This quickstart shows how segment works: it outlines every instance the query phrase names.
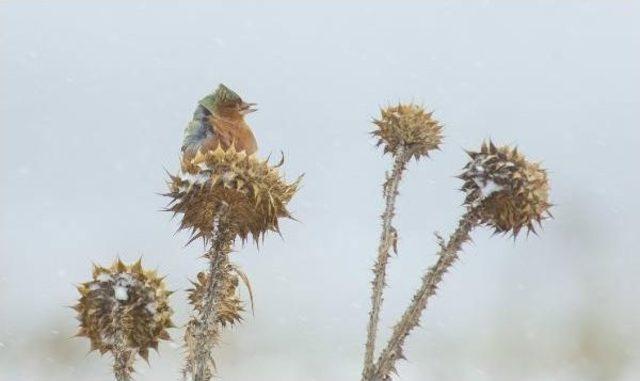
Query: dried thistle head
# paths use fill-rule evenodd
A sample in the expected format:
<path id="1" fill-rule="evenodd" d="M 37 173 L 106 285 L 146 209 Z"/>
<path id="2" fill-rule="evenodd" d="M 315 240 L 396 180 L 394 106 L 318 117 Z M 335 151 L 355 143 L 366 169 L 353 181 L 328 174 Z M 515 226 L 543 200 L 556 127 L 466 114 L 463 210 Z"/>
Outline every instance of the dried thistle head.
<path id="1" fill-rule="evenodd" d="M 428 156 L 430 151 L 438 148 L 442 141 L 442 127 L 437 120 L 432 118 L 432 112 L 427 113 L 422 107 L 414 104 L 400 104 L 393 106 L 381 109 L 381 115 L 380 119 L 376 119 L 372 122 L 378 127 L 371 134 L 378 138 L 377 146 L 384 145 L 384 153 L 390 152 L 393 156 L 397 154 L 399 148 L 402 147 L 407 154 L 418 159 L 422 156 Z"/>
<path id="2" fill-rule="evenodd" d="M 238 153 L 233 146 L 226 150 L 219 147 L 214 151 L 209 151 L 203 154 L 199 152 L 194 159 L 183 166 L 183 172 L 175 176 L 170 176 L 169 187 L 171 191 L 165 195 L 173 198 L 167 210 L 182 215 L 181 229 L 189 229 L 193 233 L 190 242 L 198 238 L 203 238 L 206 242 L 213 237 L 216 222 L 224 219 L 227 228 L 245 240 L 250 234 L 256 242 L 268 231 L 279 231 L 278 219 L 284 217 L 291 218 L 286 206 L 298 189 L 300 178 L 288 184 L 279 173 L 278 169 L 282 162 L 272 167 L 268 162 L 259 160 L 253 156 L 247 156 L 244 151 Z"/>
<path id="3" fill-rule="evenodd" d="M 218 280 L 222 282 L 220 289 L 220 296 L 216 302 L 215 310 L 217 314 L 217 323 L 222 326 L 238 324 L 242 319 L 242 314 L 244 311 L 243 303 L 240 298 L 238 293 L 239 277 L 227 269 L 223 278 Z M 193 286 L 188 292 L 189 303 L 193 306 L 194 310 L 203 313 L 205 308 L 208 283 L 209 283 L 209 276 L 204 272 L 199 272 L 197 276 L 197 281 L 191 282 Z M 228 262 L 226 266 L 231 266 Z"/>
<path id="4" fill-rule="evenodd" d="M 227 258 L 216 263 L 216 268 L 213 274 L 202 272 L 198 273 L 197 280 L 191 282 L 193 286 L 188 292 L 188 299 L 196 314 L 187 324 L 185 334 L 185 345 L 186 351 L 184 373 L 185 379 L 198 373 L 198 364 L 205 364 L 202 380 L 209 380 L 215 372 L 215 363 L 211 354 L 211 349 L 219 343 L 221 328 L 238 323 L 243 319 L 242 314 L 245 310 L 244 305 L 239 296 L 238 287 L 241 280 L 248 289 L 252 308 L 253 308 L 253 298 L 251 288 L 247 276 L 235 265 L 229 262 Z M 203 352 L 203 340 L 209 348 Z M 204 320 L 211 319 L 211 311 L 215 311 L 213 320 Z M 213 324 L 203 324 L 204 321 L 209 321 Z M 216 285 L 211 285 L 212 278 Z M 212 294 L 211 289 L 216 289 Z"/>
<path id="5" fill-rule="evenodd" d="M 534 222 L 540 224 L 541 220 L 550 216 L 549 187 L 547 173 L 538 163 L 530 162 L 514 148 L 506 146 L 497 147 L 491 142 L 484 142 L 479 152 L 467 152 L 471 159 L 459 177 L 464 181 L 462 188 L 466 193 L 465 205 L 470 208 L 477 208 L 481 222 L 494 228 L 496 233 L 504 233 L 511 232 L 515 237 L 523 227 L 535 233 Z"/>
<path id="6" fill-rule="evenodd" d="M 126 348 L 135 351 L 147 361 L 149 348 L 157 349 L 159 340 L 169 340 L 167 329 L 173 327 L 171 316 L 173 312 L 168 303 L 168 298 L 172 292 L 166 290 L 164 282 L 155 271 L 143 270 L 140 260 L 129 266 L 118 259 L 109 267 L 94 265 L 92 279 L 77 287 L 81 296 L 74 308 L 78 313 L 81 328 L 76 336 L 87 336 L 91 342 L 91 350 L 97 350 L 102 354 L 115 350 L 117 330 L 124 336 Z"/>

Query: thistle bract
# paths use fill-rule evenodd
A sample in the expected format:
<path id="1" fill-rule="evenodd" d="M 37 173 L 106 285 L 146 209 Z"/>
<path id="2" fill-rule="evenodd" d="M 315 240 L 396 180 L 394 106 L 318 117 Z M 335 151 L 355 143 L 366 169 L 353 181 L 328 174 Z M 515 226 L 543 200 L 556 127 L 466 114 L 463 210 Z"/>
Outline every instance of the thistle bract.
<path id="1" fill-rule="evenodd" d="M 428 156 L 430 151 L 437 149 L 442 141 L 441 126 L 438 121 L 432 118 L 432 113 L 427 113 L 422 107 L 412 104 L 397 104 L 399 105 L 381 109 L 381 119 L 376 119 L 372 122 L 378 127 L 371 134 L 378 138 L 377 145 L 384 145 L 384 152 L 396 155 L 401 147 L 409 156 L 417 159 L 423 156 Z"/>
<path id="2" fill-rule="evenodd" d="M 223 217 L 227 228 L 245 240 L 250 235 L 256 241 L 268 231 L 279 231 L 278 218 L 291 217 L 286 206 L 299 187 L 300 178 L 292 183 L 286 182 L 279 173 L 278 168 L 282 162 L 272 167 L 268 162 L 259 160 L 253 156 L 249 156 L 230 147 L 227 151 L 220 148 L 204 153 L 199 152 L 194 159 L 184 165 L 183 171 L 178 175 L 170 176 L 169 187 L 171 191 L 165 195 L 173 198 L 167 210 L 182 215 L 181 229 L 191 230 L 192 237 L 190 242 L 201 237 L 207 242 L 212 239 L 217 221 Z"/>
<path id="3" fill-rule="evenodd" d="M 515 237 L 524 226 L 530 231 L 535 232 L 534 222 L 540 223 L 542 219 L 550 215 L 549 188 L 547 173 L 538 163 L 530 162 L 514 148 L 506 146 L 497 147 L 491 142 L 484 142 L 479 152 L 467 152 L 471 159 L 463 169 L 463 173 L 459 176 L 464 182 L 462 189 L 466 194 L 465 205 L 470 208 L 476 208 L 481 222 L 494 228 L 497 233 L 504 233 L 511 232 Z"/>
<path id="4" fill-rule="evenodd" d="M 215 306 L 217 321 L 221 326 L 232 325 L 238 323 L 242 320 L 242 314 L 244 311 L 243 303 L 240 299 L 238 292 L 239 278 L 233 271 L 233 265 L 227 262 L 226 265 L 228 268 L 220 272 L 225 274 L 224 278 L 217 281 L 223 282 L 220 287 L 221 293 L 219 300 Z M 189 289 L 189 301 L 196 311 L 203 313 L 205 309 L 206 299 L 206 289 L 209 283 L 208 275 L 203 272 L 199 272 L 197 276 L 197 281 L 192 282 L 193 288 Z"/>
<path id="5" fill-rule="evenodd" d="M 169 340 L 167 329 L 173 327 L 171 316 L 173 312 L 167 303 L 171 292 L 166 290 L 163 280 L 153 271 L 143 270 L 140 260 L 129 266 L 118 260 L 110 267 L 94 266 L 92 280 L 81 284 L 78 289 L 81 296 L 74 308 L 78 313 L 80 324 L 79 336 L 87 336 L 91 342 L 91 349 L 104 353 L 115 350 L 117 332 L 125 340 L 124 344 L 128 349 L 133 350 L 146 360 L 149 348 L 157 349 L 160 339 Z"/>

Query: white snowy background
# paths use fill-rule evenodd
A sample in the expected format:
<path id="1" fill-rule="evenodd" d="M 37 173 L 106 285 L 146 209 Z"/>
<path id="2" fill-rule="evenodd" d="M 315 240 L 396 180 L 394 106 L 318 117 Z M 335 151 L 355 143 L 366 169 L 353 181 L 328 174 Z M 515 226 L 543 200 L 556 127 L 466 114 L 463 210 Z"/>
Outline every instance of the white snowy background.
<path id="1" fill-rule="evenodd" d="M 457 1 L 415 2 L 160 2 L 156 1 L 0 2 L 0 169 L 0 381 L 111 381 L 109 356 L 89 355 L 87 340 L 73 338 L 75 285 L 89 278 L 91 262 L 109 264 L 116 255 L 130 262 L 142 255 L 145 265 L 168 275 L 178 324 L 187 321 L 184 288 L 203 265 L 199 244 L 185 248 L 186 234 L 173 235 L 178 223 L 164 212 L 165 169 L 176 171 L 182 131 L 199 99 L 222 81 L 261 108 L 249 118 L 260 144 L 260 155 L 285 153 L 288 179 L 305 172 L 304 186 L 290 206 L 298 220 L 282 223 L 283 238 L 271 234 L 259 251 L 249 244 L 234 255 L 252 279 L 256 300 L 256 313 L 226 335 L 216 354 L 221 380 L 312 381 L 359 380 L 372 265 L 378 236 L 383 174 L 390 164 L 367 134 L 380 106 L 401 100 L 424 103 L 445 124 L 446 144 L 431 159 L 412 164 L 401 187 L 397 223 L 401 238 L 398 257 L 392 259 L 383 321 L 384 337 L 417 286 L 420 274 L 434 259 L 434 231 L 449 234 L 463 210 L 456 175 L 466 160 L 463 148 L 477 148 L 483 139 L 516 144 L 532 159 L 541 160 L 550 172 L 555 219 L 547 222 L 541 236 L 510 240 L 480 229 L 447 280 L 405 349 L 409 360 L 400 364 L 398 380 L 630 381 L 640 379 L 640 255 L 638 248 L 640 133 L 640 5 L 631 1 Z M 137 381 L 179 379 L 181 329 L 174 329 L 173 340 L 138 366 Z"/>

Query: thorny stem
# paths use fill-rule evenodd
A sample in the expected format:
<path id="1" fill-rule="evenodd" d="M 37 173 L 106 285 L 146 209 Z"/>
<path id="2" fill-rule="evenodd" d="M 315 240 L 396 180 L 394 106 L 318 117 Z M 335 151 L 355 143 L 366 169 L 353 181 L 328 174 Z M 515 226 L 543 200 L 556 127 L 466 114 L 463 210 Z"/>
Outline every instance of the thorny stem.
<path id="1" fill-rule="evenodd" d="M 435 265 L 430 268 L 423 276 L 421 285 L 414 295 L 410 304 L 399 321 L 394 327 L 392 335 L 376 362 L 371 380 L 390 381 L 390 373 L 394 371 L 395 362 L 403 357 L 402 348 L 406 338 L 417 325 L 430 297 L 436 294 L 439 284 L 442 280 L 444 275 L 457 259 L 463 244 L 470 239 L 469 234 L 478 224 L 478 218 L 475 210 L 471 209 L 461 218 L 457 228 L 446 243 L 440 242 L 441 248 L 437 254 L 439 258 Z"/>
<path id="2" fill-rule="evenodd" d="M 363 381 L 369 380 L 374 369 L 373 360 L 377 330 L 383 297 L 383 290 L 385 286 L 386 271 L 389 255 L 389 250 L 396 245 L 396 232 L 392 225 L 392 220 L 395 214 L 395 203 L 398 193 L 398 187 L 407 163 L 411 156 L 401 147 L 396 153 L 392 172 L 388 175 L 383 187 L 383 195 L 385 202 L 385 209 L 382 215 L 382 230 L 379 243 L 377 259 L 373 269 L 374 275 L 374 279 L 372 283 L 372 295 L 371 297 L 372 305 L 369 316 L 369 320 L 367 328 L 367 337 L 362 378 Z"/>
<path id="3" fill-rule="evenodd" d="M 133 350 L 131 350 L 127 344 L 127 339 L 123 330 L 122 329 L 122 315 L 121 308 L 120 306 L 115 310 L 114 318 L 116 329 L 114 336 L 114 347 L 113 352 L 114 360 L 113 369 L 115 377 L 117 381 L 131 381 L 131 374 L 133 370 L 133 365 L 135 354 Z"/>
<path id="4" fill-rule="evenodd" d="M 187 374 L 192 374 L 192 381 L 208 381 L 213 377 L 214 365 L 211 351 L 216 344 L 219 336 L 218 312 L 216 308 L 222 297 L 222 286 L 227 275 L 225 271 L 228 267 L 229 260 L 228 256 L 231 251 L 235 235 L 222 218 L 218 222 L 217 231 L 211 247 L 205 257 L 209 258 L 209 273 L 204 306 L 202 313 L 193 316 L 189 324 L 193 329 L 186 332 L 185 337 L 187 352 L 187 363 L 185 367 L 185 379 Z"/>

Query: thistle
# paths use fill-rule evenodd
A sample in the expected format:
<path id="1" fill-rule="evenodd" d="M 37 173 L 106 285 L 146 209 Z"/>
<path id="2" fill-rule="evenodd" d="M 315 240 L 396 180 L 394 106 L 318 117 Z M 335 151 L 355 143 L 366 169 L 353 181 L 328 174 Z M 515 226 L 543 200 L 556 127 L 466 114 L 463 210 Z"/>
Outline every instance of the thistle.
<path id="1" fill-rule="evenodd" d="M 229 276 L 224 279 L 224 284 L 221 285 L 221 297 L 216 306 L 218 323 L 223 326 L 239 323 L 242 319 L 241 315 L 244 310 L 243 304 L 239 297 L 237 291 L 239 283 L 239 276 Z M 206 272 L 199 272 L 197 276 L 197 281 L 192 281 L 193 288 L 188 290 L 189 296 L 188 295 L 189 302 L 195 310 L 201 313 L 205 310 L 206 300 L 206 288 L 210 281 Z M 229 274 L 233 274 L 233 269 L 224 269 L 224 273 Z M 230 264 L 225 265 L 230 266 Z"/>
<path id="2" fill-rule="evenodd" d="M 540 224 L 541 220 L 549 216 L 549 209 L 551 205 L 548 200 L 549 188 L 547 174 L 538 163 L 529 162 L 515 149 L 505 146 L 497 148 L 492 142 L 482 144 L 480 151 L 476 152 L 468 152 L 471 160 L 465 167 L 463 173 L 459 176 L 464 182 L 462 189 L 467 195 L 464 203 L 468 209 L 477 209 L 478 217 L 482 223 L 494 228 L 496 233 L 506 233 L 510 232 L 516 237 L 524 226 L 529 231 L 535 232 L 534 223 Z"/>
<path id="3" fill-rule="evenodd" d="M 373 358 L 380 312 L 382 304 L 382 298 L 386 275 L 386 268 L 391 248 L 396 249 L 397 233 L 392 224 L 392 220 L 395 214 L 395 203 L 400 182 L 408 161 L 413 157 L 417 160 L 423 156 L 429 156 L 429 152 L 438 148 L 442 140 L 441 127 L 437 120 L 432 118 L 432 113 L 427 113 L 422 107 L 412 104 L 400 104 L 381 110 L 381 117 L 372 121 L 377 128 L 371 134 L 378 138 L 377 146 L 384 145 L 384 153 L 389 153 L 395 158 L 391 173 L 386 175 L 386 180 L 383 185 L 383 197 L 385 201 L 385 209 L 382 215 L 382 229 L 378 248 L 377 259 L 373 269 L 374 277 L 372 284 L 372 305 L 369 316 L 362 380 L 369 380 L 374 372 Z"/>
<path id="4" fill-rule="evenodd" d="M 169 191 L 166 195 L 173 199 L 167 210 L 183 215 L 180 229 L 189 229 L 192 234 L 191 241 L 202 238 L 207 244 L 215 234 L 217 220 L 224 216 L 226 228 L 245 241 L 250 235 L 256 242 L 268 231 L 279 232 L 278 218 L 291 218 L 286 206 L 298 188 L 300 178 L 292 183 L 284 182 L 277 169 L 284 163 L 282 161 L 273 167 L 266 161 L 261 161 L 231 147 L 227 150 L 218 149 L 204 153 L 199 152 L 193 160 L 186 165 L 182 174 L 177 176 L 170 176 Z"/>
<path id="5" fill-rule="evenodd" d="M 140 260 L 129 266 L 118 259 L 109 267 L 94 266 L 91 280 L 77 287 L 81 296 L 74 308 L 78 313 L 80 328 L 77 336 L 87 336 L 91 343 L 91 349 L 102 353 L 111 352 L 114 357 L 113 369 L 116 380 L 127 381 L 131 379 L 136 354 L 148 361 L 149 348 L 157 350 L 160 339 L 169 340 L 167 329 L 174 327 L 171 318 L 173 312 L 167 301 L 172 292 L 166 290 L 163 280 L 155 271 L 143 270 Z"/>
<path id="6" fill-rule="evenodd" d="M 244 243 L 250 237 L 257 243 L 269 231 L 279 232 L 279 218 L 291 218 L 286 206 L 298 189 L 300 178 L 290 184 L 284 180 L 278 170 L 283 161 L 274 166 L 238 151 L 232 146 L 226 150 L 219 148 L 214 151 L 200 152 L 190 161 L 183 165 L 182 173 L 170 177 L 169 186 L 170 192 L 165 194 L 173 199 L 167 210 L 183 215 L 180 228 L 191 231 L 191 242 L 201 238 L 209 247 L 205 255 L 209 262 L 208 273 L 201 272 L 189 293 L 189 300 L 195 310 L 185 332 L 186 357 L 183 372 L 185 379 L 190 377 L 194 381 L 208 381 L 214 376 L 215 368 L 212 352 L 219 339 L 221 328 L 238 323 L 242 320 L 243 305 L 237 293 L 239 282 L 244 282 L 251 292 L 247 276 L 228 260 L 235 240 L 239 236 Z"/>
<path id="7" fill-rule="evenodd" d="M 440 248 L 437 254 L 439 260 L 423 275 L 421 285 L 414 295 L 411 302 L 394 328 L 391 336 L 376 362 L 367 380 L 379 380 L 388 381 L 395 370 L 395 362 L 404 357 L 402 349 L 406 338 L 417 325 L 430 297 L 434 295 L 444 275 L 457 259 L 463 244 L 469 240 L 471 231 L 477 226 L 486 225 L 501 233 L 511 232 L 515 237 L 523 227 L 534 232 L 534 223 L 539 223 L 550 215 L 549 186 L 546 171 L 537 164 L 529 161 L 515 149 L 506 146 L 498 147 L 490 142 L 483 144 L 479 152 L 468 152 L 471 159 L 459 177 L 464 181 L 462 189 L 466 194 L 465 205 L 467 210 L 460 220 L 457 228 L 447 242 L 438 236 Z"/>
<path id="8" fill-rule="evenodd" d="M 378 128 L 372 132 L 372 135 L 378 138 L 377 146 L 384 145 L 384 153 L 390 153 L 395 156 L 407 155 L 412 156 L 418 159 L 423 156 L 429 156 L 429 152 L 438 148 L 442 141 L 441 126 L 438 121 L 432 118 L 432 112 L 427 112 L 420 106 L 413 104 L 397 104 L 399 105 L 381 109 L 381 118 L 372 121 Z"/>

